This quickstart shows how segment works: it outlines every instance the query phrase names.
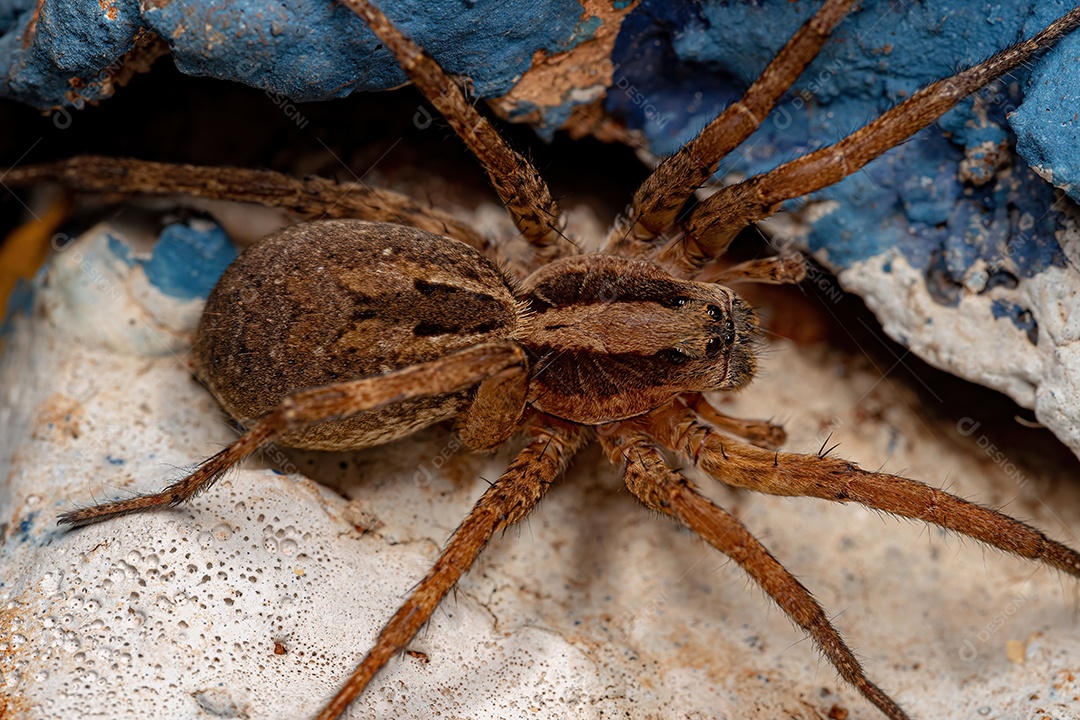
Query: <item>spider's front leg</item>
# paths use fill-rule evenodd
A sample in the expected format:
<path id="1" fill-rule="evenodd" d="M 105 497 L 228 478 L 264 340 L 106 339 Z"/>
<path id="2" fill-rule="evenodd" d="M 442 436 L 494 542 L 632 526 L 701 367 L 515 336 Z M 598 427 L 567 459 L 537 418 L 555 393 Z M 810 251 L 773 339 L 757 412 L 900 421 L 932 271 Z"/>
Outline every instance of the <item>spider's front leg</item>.
<path id="1" fill-rule="evenodd" d="M 533 439 L 508 468 L 485 492 L 448 542 L 440 557 L 381 631 L 374 645 L 340 690 L 318 715 L 317 720 L 334 720 L 360 695 L 374 676 L 395 654 L 399 653 L 429 619 L 445 595 L 470 568 L 493 535 L 524 519 L 545 495 L 550 486 L 564 471 L 573 457 L 588 441 L 590 433 L 582 426 L 543 417 L 532 427 Z"/>
<path id="2" fill-rule="evenodd" d="M 346 418 L 392 403 L 427 396 L 457 392 L 495 378 L 502 384 L 509 370 L 523 376 L 526 361 L 523 349 L 515 343 L 507 341 L 474 346 L 435 360 L 377 376 L 298 391 L 283 398 L 276 408 L 261 418 L 227 448 L 205 461 L 191 474 L 159 492 L 92 506 L 60 515 L 58 523 L 76 526 L 87 525 L 127 514 L 182 504 L 214 484 L 221 475 L 253 453 L 287 433 L 309 427 L 321 421 Z M 466 434 L 485 438 L 484 430 L 471 428 L 473 423 L 490 419 L 490 411 L 465 411 Z M 499 426 L 507 428 L 506 435 L 516 427 L 520 409 Z"/>
<path id="3" fill-rule="evenodd" d="M 733 440 L 725 441 L 691 416 L 684 404 L 674 402 L 651 414 L 648 419 L 648 433 L 664 446 L 689 459 L 704 472 L 728 485 L 773 495 L 813 497 L 838 502 L 854 502 L 895 515 L 923 521 L 963 534 L 1002 550 L 1024 558 L 1043 562 L 1080 578 L 1080 553 L 1048 537 L 1039 530 L 995 510 L 978 505 L 918 481 L 894 475 L 863 470 L 852 462 L 827 456 L 772 452 Z"/>
<path id="4" fill-rule="evenodd" d="M 635 193 L 628 218 L 611 231 L 605 250 L 628 256 L 648 255 L 676 222 L 677 216 L 692 194 L 716 171 L 720 161 L 750 136 L 773 109 L 779 100 L 817 55 L 835 27 L 848 13 L 855 0 L 827 0 L 819 10 L 797 31 L 740 99 L 725 109 L 694 138 L 673 155 L 663 160 Z"/>
<path id="5" fill-rule="evenodd" d="M 546 183 L 531 162 L 511 148 L 494 127 L 472 105 L 461 89 L 430 55 L 394 26 L 382 11 L 367 0 L 339 0 L 367 22 L 372 31 L 395 57 L 400 67 L 464 142 L 483 167 L 493 187 L 529 245 L 528 256 L 522 262 L 525 269 L 531 271 L 560 256 L 576 252 L 577 248 L 567 241 L 563 232 L 560 212 Z"/>
<path id="6" fill-rule="evenodd" d="M 783 427 L 768 421 L 750 420 L 732 417 L 716 409 L 699 393 L 682 395 L 682 400 L 688 407 L 714 427 L 746 440 L 759 447 L 771 450 L 779 449 L 786 441 L 786 432 Z"/>
<path id="7" fill-rule="evenodd" d="M 867 678 L 858 660 L 809 591 L 732 515 L 702 496 L 691 481 L 669 467 L 649 436 L 649 422 L 636 421 L 607 426 L 608 432 L 600 431 L 601 444 L 614 463 L 625 462 L 624 480 L 629 490 L 651 509 L 674 518 L 733 560 L 780 606 L 790 619 L 811 636 L 839 674 L 892 720 L 907 720 L 908 716 L 885 692 Z"/>

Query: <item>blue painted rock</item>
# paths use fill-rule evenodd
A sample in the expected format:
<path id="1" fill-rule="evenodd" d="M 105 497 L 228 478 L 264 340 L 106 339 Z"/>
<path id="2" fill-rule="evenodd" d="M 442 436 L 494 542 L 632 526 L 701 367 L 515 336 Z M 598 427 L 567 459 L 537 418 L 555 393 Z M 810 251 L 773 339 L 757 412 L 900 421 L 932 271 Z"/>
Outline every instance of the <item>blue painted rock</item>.
<path id="1" fill-rule="evenodd" d="M 767 227 L 776 245 L 792 242 L 810 251 L 837 274 L 843 287 L 863 296 L 891 335 L 936 366 L 1007 392 L 1075 449 L 1080 447 L 1080 363 L 1076 276 L 1080 151 L 1080 40 L 1068 37 L 1041 59 L 966 101 L 932 128 L 843 182 L 792 205 L 790 218 Z M 492 99 L 499 112 L 548 134 L 561 126 L 587 127 L 600 110 L 637 132 L 654 155 L 669 154 L 744 89 L 818 2 L 735 3 L 646 0 L 636 5 L 560 0 L 514 5 L 487 0 L 468 2 L 385 2 L 387 13 L 454 73 L 469 77 L 475 94 Z M 307 0 L 271 5 L 190 0 L 168 3 L 115 2 L 91 7 L 54 0 L 14 1 L 0 20 L 0 94 L 40 106 L 76 106 L 105 97 L 166 45 L 183 72 L 238 81 L 264 89 L 278 102 L 317 100 L 400 85 L 405 78 L 359 20 L 339 6 Z M 988 6 L 975 0 L 942 0 L 917 6 L 871 1 L 841 24 L 821 55 L 755 136 L 720 167 L 719 179 L 735 179 L 768 169 L 793 156 L 829 144 L 924 85 L 1042 28 L 1072 6 L 1063 0 Z"/>
<path id="2" fill-rule="evenodd" d="M 1080 258 L 1080 212 L 1077 207 L 1080 163 L 1080 34 L 1073 34 L 1035 63 L 968 99 L 926 131 L 844 181 L 789 206 L 793 214 L 766 227 L 775 244 L 799 243 L 836 273 L 842 286 L 863 296 L 888 333 L 930 363 L 1008 393 L 1076 451 L 1080 451 L 1080 329 L 1080 280 L 1075 269 Z M 1074 6 L 1064 1 L 989 7 L 977 2 L 943 2 L 916 6 L 872 2 L 843 22 L 823 51 L 757 133 L 721 165 L 718 177 L 729 181 L 768 170 L 790 158 L 833 143 L 925 84 L 979 61 L 1020 38 L 1030 36 Z M 735 99 L 817 4 L 804 2 L 773 4 L 647 2 L 624 21 L 612 58 L 617 65 L 616 89 L 607 93 L 607 108 L 643 133 L 658 156 L 671 153 L 726 104 Z"/>

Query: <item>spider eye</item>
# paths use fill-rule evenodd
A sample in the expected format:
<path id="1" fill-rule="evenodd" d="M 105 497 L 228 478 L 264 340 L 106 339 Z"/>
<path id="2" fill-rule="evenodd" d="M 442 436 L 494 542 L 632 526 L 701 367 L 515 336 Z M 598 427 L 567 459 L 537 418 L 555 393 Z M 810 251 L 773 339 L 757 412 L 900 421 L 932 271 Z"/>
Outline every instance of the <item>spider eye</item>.
<path id="1" fill-rule="evenodd" d="M 682 365 L 690 359 L 685 353 L 678 349 L 674 348 L 670 348 L 662 351 L 659 354 L 663 359 L 672 364 L 677 365 Z"/>
<path id="2" fill-rule="evenodd" d="M 720 322 L 723 318 L 723 312 L 718 306 L 709 304 L 707 307 L 707 312 L 710 318 L 715 321 Z"/>
<path id="3" fill-rule="evenodd" d="M 721 336 L 724 342 L 729 345 L 734 342 L 735 334 L 734 321 L 729 317 L 724 324 L 723 330 Z"/>
<path id="4" fill-rule="evenodd" d="M 685 306 L 689 302 L 689 298 L 684 296 L 676 296 L 662 301 L 662 304 L 667 307 L 674 308 L 680 308 Z"/>
<path id="5" fill-rule="evenodd" d="M 724 348 L 727 344 L 722 338 L 713 338 L 707 343 L 706 350 L 706 356 L 712 358 L 718 355 Z"/>

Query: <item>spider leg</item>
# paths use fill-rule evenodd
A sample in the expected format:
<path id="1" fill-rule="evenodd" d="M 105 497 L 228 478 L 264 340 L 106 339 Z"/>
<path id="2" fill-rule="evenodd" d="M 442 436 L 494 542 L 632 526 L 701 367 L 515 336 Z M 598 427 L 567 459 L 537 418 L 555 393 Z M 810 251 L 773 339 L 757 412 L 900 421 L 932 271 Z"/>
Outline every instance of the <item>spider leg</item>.
<path id="1" fill-rule="evenodd" d="M 892 720 L 905 720 L 909 717 L 887 694 L 867 678 L 858 660 L 812 595 L 736 518 L 701 495 L 693 483 L 681 474 L 671 469 L 649 437 L 635 423 L 627 423 L 611 433 L 600 432 L 601 443 L 613 462 L 625 461 L 624 480 L 629 490 L 651 509 L 674 518 L 734 561 L 777 603 L 790 619 L 810 636 L 842 677 Z"/>
<path id="2" fill-rule="evenodd" d="M 383 628 L 373 646 L 339 691 L 317 716 L 317 720 L 332 720 L 338 717 L 363 690 L 375 675 L 395 654 L 399 653 L 429 619 L 445 595 L 470 568 L 493 535 L 524 519 L 541 500 L 552 483 L 565 469 L 576 452 L 586 444 L 590 435 L 584 427 L 546 418 L 533 427 L 534 438 L 509 467 L 484 493 L 450 539 L 436 563 Z"/>
<path id="3" fill-rule="evenodd" d="M 419 397 L 454 392 L 468 388 L 508 368 L 525 364 L 524 351 L 516 343 L 504 342 L 474 346 L 432 361 L 408 367 L 382 375 L 297 391 L 285 397 L 276 408 L 257 421 L 239 438 L 226 448 L 204 462 L 191 474 L 159 492 L 84 508 L 61 515 L 58 523 L 83 526 L 126 514 L 182 504 L 211 486 L 226 471 L 260 448 L 291 430 L 297 430 L 328 419 L 347 417 L 391 403 Z"/>
<path id="4" fill-rule="evenodd" d="M 650 415 L 648 421 L 649 433 L 664 446 L 688 458 L 701 470 L 727 485 L 774 495 L 812 497 L 839 502 L 854 502 L 895 515 L 923 521 L 960 533 L 1017 556 L 1042 562 L 1080 578 L 1080 553 L 1050 538 L 1035 528 L 995 510 L 981 506 L 915 480 L 889 474 L 867 471 L 848 461 L 827 456 L 772 452 L 733 440 L 722 441 L 705 425 L 690 417 L 679 403 L 671 403 Z"/>
<path id="5" fill-rule="evenodd" d="M 526 405 L 529 377 L 527 372 L 522 372 L 520 366 L 513 366 L 499 372 L 481 382 L 471 403 L 459 416 L 456 423 L 458 432 L 466 447 L 475 450 L 493 450 L 507 440 L 517 428 Z"/>
<path id="6" fill-rule="evenodd" d="M 839 142 L 786 163 L 771 171 L 721 189 L 695 208 L 688 221 L 684 241 L 678 247 L 678 252 L 689 271 L 699 267 L 704 260 L 722 255 L 739 230 L 776 212 L 782 202 L 799 197 L 836 183 L 939 118 L 965 97 L 994 79 L 1014 69 L 1080 26 L 1080 8 L 1076 8 L 1030 39 L 1021 42 L 968 69 L 929 85 Z"/>
<path id="7" fill-rule="evenodd" d="M 791 38 L 739 100 L 726 108 L 693 139 L 685 144 L 677 153 L 664 159 L 636 191 L 627 219 L 612 229 L 604 251 L 631 256 L 643 255 L 650 251 L 658 237 L 673 227 L 677 215 L 694 191 L 709 179 L 723 158 L 750 136 L 768 115 L 782 96 L 817 55 L 834 28 L 850 10 L 855 0 L 828 0 Z"/>
<path id="8" fill-rule="evenodd" d="M 793 253 L 747 261 L 724 268 L 714 266 L 705 268 L 694 277 L 696 281 L 726 284 L 737 282 L 747 282 L 767 284 L 791 284 L 800 282 L 806 277 L 806 261 L 801 255 Z"/>
<path id="9" fill-rule="evenodd" d="M 396 28 L 382 12 L 366 0 L 340 0 L 348 7 L 365 20 L 375 34 L 396 58 L 401 68 L 423 94 L 442 115 L 485 169 L 494 188 L 520 231 L 532 247 L 532 269 L 575 249 L 568 243 L 558 244 L 562 238 L 560 212 L 546 184 L 534 166 L 524 157 L 513 150 L 486 119 L 473 106 L 459 87 L 431 56 Z"/>
<path id="10" fill-rule="evenodd" d="M 782 446 L 786 441 L 786 433 L 782 426 L 766 421 L 735 418 L 721 412 L 714 407 L 700 394 L 683 394 L 682 400 L 692 411 L 714 427 L 746 440 L 756 446 L 770 450 L 774 450 Z"/>
<path id="11" fill-rule="evenodd" d="M 388 190 L 372 188 L 360 183 L 340 183 L 320 177 L 295 178 L 275 171 L 151 162 L 142 160 L 99 156 L 82 156 L 47 164 L 24 166 L 3 171 L 4 182 L 10 186 L 27 186 L 53 181 L 76 191 L 138 195 L 166 195 L 181 194 L 210 199 L 250 203 L 287 209 L 306 219 L 353 218 L 402 224 L 460 240 L 483 252 L 489 249 L 489 242 L 473 229 L 446 213 L 425 206 L 403 194 Z"/>

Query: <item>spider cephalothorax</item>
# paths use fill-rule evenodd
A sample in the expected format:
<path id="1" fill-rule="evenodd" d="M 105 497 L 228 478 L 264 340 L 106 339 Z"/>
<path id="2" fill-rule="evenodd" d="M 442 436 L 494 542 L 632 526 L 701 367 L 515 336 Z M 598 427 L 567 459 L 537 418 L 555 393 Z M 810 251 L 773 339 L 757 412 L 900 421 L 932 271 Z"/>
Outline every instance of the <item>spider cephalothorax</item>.
<path id="1" fill-rule="evenodd" d="M 941 116 L 961 98 L 1018 65 L 1080 25 L 1080 7 L 1038 34 L 951 78 L 932 84 L 846 138 L 747 181 L 723 188 L 688 211 L 687 201 L 724 155 L 748 137 L 810 61 L 854 2 L 830 0 L 798 31 L 745 94 L 675 155 L 661 163 L 637 192 L 630 213 L 611 231 L 600 253 L 584 255 L 565 236 L 558 208 L 535 168 L 507 145 L 439 66 L 365 0 L 341 0 L 362 17 L 481 162 L 525 241 L 525 251 L 506 257 L 469 226 L 394 193 L 311 178 L 299 181 L 275 173 L 91 158 L 7 171 L 7 184 L 59 180 L 82 190 L 164 194 L 181 192 L 288 207 L 306 219 L 353 216 L 395 225 L 340 220 L 302 224 L 276 234 L 237 260 L 210 297 L 199 333 L 198 370 L 226 410 L 249 427 L 238 440 L 163 491 L 64 514 L 60 522 L 79 525 L 186 501 L 269 441 L 330 450 L 384 443 L 451 416 L 467 446 L 492 449 L 521 428 L 531 440 L 460 524 L 436 563 L 384 627 L 373 647 L 319 717 L 335 718 L 409 642 L 495 533 L 525 519 L 579 450 L 594 438 L 623 470 L 626 487 L 648 507 L 679 521 L 737 563 L 815 642 L 842 677 L 893 720 L 908 716 L 865 672 L 816 599 L 745 527 L 668 464 L 672 455 L 729 486 L 773 494 L 852 502 L 898 516 L 922 520 L 1080 577 L 1080 554 L 1015 519 L 911 479 L 866 471 L 843 459 L 777 451 L 784 433 L 771 423 L 732 419 L 711 406 L 703 391 L 735 390 L 753 378 L 758 324 L 748 305 L 719 282 L 795 282 L 803 276 L 802 262 L 787 256 L 725 266 L 714 263 L 739 229 L 772 213 L 785 201 L 836 182 Z M 491 258 L 506 263 L 505 276 Z"/>
<path id="2" fill-rule="evenodd" d="M 677 279 L 653 263 L 601 254 L 570 257 L 544 266 L 524 282 L 526 304 L 530 311 L 522 341 L 536 358 L 530 403 L 543 412 L 572 421 L 593 425 L 625 419 L 652 410 L 681 392 L 737 389 L 751 380 L 755 367 L 754 346 L 759 337 L 758 321 L 747 303 L 726 287 Z"/>

